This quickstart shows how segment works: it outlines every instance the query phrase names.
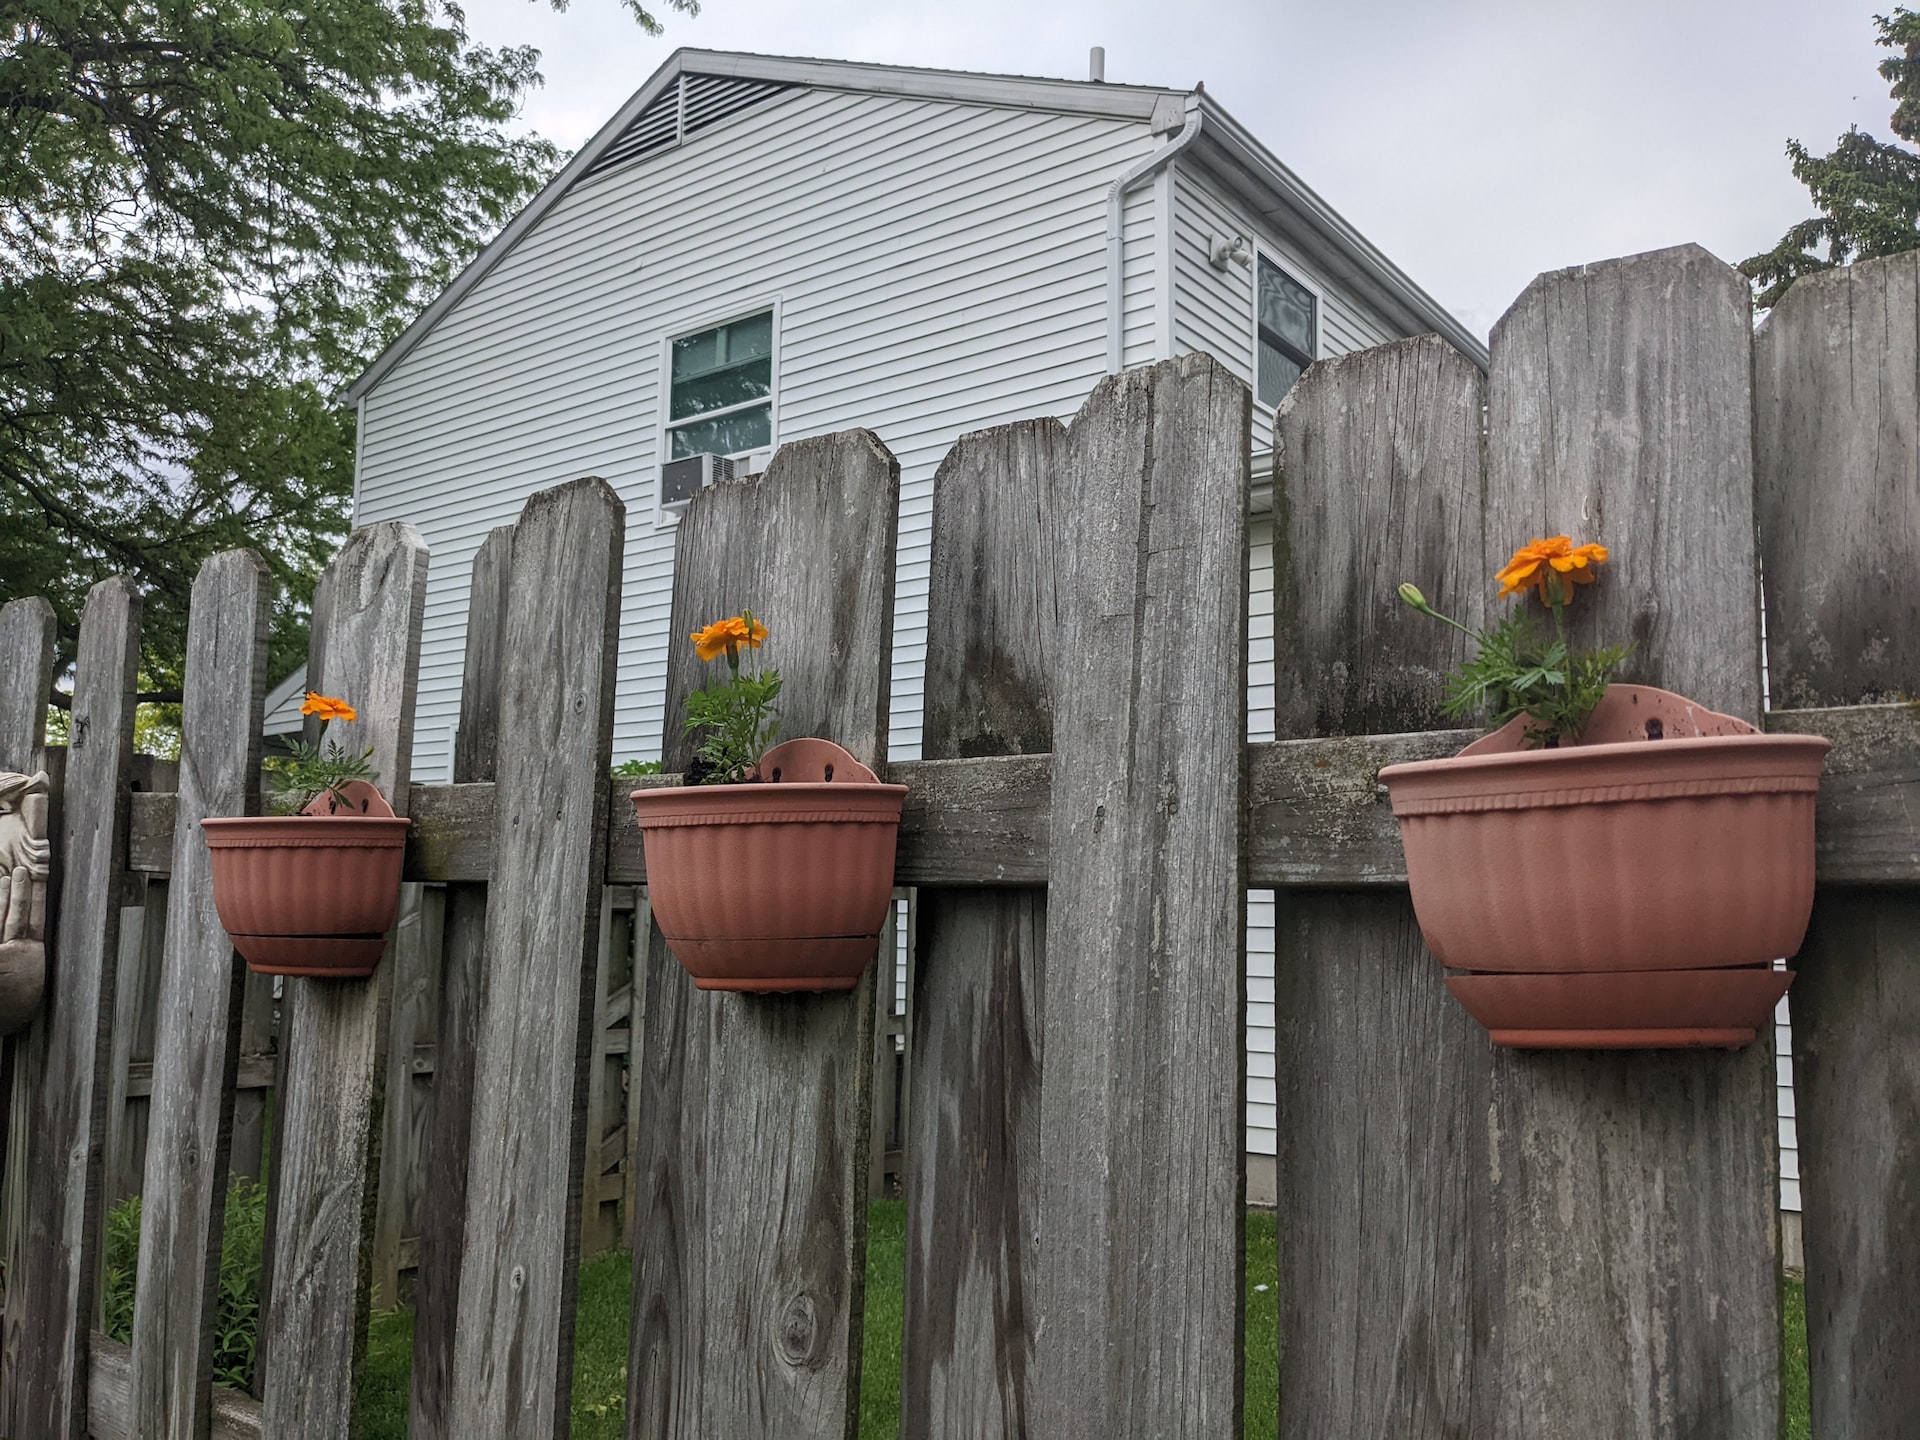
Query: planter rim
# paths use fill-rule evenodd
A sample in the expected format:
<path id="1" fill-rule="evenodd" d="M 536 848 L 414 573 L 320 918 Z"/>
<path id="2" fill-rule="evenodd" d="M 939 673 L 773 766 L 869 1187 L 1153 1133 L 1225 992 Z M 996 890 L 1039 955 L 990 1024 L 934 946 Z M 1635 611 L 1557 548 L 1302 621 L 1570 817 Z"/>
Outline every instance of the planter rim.
<path id="1" fill-rule="evenodd" d="M 212 817 L 200 821 L 209 848 L 397 848 L 404 845 L 411 822 L 408 817 L 347 815 L 322 816 L 321 815 Z"/>
<path id="2" fill-rule="evenodd" d="M 908 786 L 859 782 L 765 782 L 739 785 L 649 787 L 629 793 L 640 829 L 709 825 L 822 822 L 897 824 Z"/>
<path id="3" fill-rule="evenodd" d="M 1389 787 L 1395 816 L 1681 798 L 1701 795 L 1815 792 L 1831 741 L 1819 736 L 1749 734 L 1625 742 L 1450 757 L 1383 767 L 1377 778 Z"/>

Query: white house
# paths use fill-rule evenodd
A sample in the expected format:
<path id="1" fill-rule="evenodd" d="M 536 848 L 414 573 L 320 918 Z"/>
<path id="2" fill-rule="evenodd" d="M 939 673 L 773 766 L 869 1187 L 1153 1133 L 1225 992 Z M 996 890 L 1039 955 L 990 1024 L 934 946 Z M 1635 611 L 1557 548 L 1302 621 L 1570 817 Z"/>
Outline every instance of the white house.
<path id="1" fill-rule="evenodd" d="M 1256 503 L 1253 734 L 1271 734 L 1270 526 L 1265 476 L 1272 407 L 1310 361 L 1403 336 L 1436 332 L 1484 365 L 1482 344 L 1334 212 L 1205 92 L 695 51 L 675 54 L 348 392 L 359 418 L 355 523 L 407 519 L 432 546 L 417 718 L 415 776 L 446 779 L 457 716 L 469 561 L 488 529 L 512 521 L 530 491 L 593 472 L 609 480 L 629 505 L 615 759 L 652 757 L 659 747 L 675 517 L 661 495 L 663 461 L 713 451 L 757 469 L 778 442 L 858 425 L 874 429 L 900 460 L 902 487 L 891 750 L 896 759 L 918 755 L 932 477 L 942 454 L 962 432 L 1045 413 L 1069 419 L 1104 373 L 1194 350 L 1210 351 L 1256 388 Z M 1272 1196 L 1272 897 L 1255 895 L 1249 949 L 1249 1195 Z"/>

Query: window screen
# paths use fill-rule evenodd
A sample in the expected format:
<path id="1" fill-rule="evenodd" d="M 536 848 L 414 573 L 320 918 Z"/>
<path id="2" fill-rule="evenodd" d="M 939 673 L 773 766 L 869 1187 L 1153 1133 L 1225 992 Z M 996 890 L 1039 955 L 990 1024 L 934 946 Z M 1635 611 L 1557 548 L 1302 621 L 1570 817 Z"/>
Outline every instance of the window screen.
<path id="1" fill-rule="evenodd" d="M 767 446 L 772 441 L 773 317 L 769 311 L 674 340 L 671 345 L 671 373 L 669 407 L 669 459 L 707 452 L 732 456 Z"/>
<path id="2" fill-rule="evenodd" d="M 1315 357 L 1317 329 L 1316 297 L 1283 269 L 1263 257 L 1258 262 L 1257 307 L 1257 386 L 1259 401 L 1270 406 L 1276 405 Z"/>

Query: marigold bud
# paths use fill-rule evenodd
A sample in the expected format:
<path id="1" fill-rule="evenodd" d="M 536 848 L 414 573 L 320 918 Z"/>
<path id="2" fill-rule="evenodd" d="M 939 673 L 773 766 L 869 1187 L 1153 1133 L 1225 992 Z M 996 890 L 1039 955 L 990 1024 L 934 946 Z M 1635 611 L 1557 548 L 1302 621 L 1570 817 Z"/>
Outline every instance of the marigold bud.
<path id="1" fill-rule="evenodd" d="M 1411 583 L 1402 583 L 1399 587 L 1398 592 L 1403 601 L 1413 608 L 1424 611 L 1428 608 L 1428 604 L 1422 592 Z"/>

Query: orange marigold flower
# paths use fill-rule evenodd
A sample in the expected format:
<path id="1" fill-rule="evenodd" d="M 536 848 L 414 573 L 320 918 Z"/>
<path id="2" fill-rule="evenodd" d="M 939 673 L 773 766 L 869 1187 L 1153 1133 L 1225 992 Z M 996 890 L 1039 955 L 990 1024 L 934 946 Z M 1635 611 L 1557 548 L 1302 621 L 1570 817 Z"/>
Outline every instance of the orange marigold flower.
<path id="1" fill-rule="evenodd" d="M 1496 576 L 1501 586 L 1500 598 L 1535 590 L 1543 604 L 1570 604 L 1576 584 L 1591 584 L 1596 579 L 1592 568 L 1608 560 L 1609 554 L 1605 546 L 1592 543 L 1575 547 L 1567 535 L 1534 540 L 1519 548 Z"/>
<path id="2" fill-rule="evenodd" d="M 710 624 L 691 635 L 699 659 L 704 662 L 713 660 L 723 654 L 737 653 L 740 648 L 759 648 L 768 634 L 767 630 L 759 621 L 738 615 Z"/>
<path id="3" fill-rule="evenodd" d="M 324 721 L 342 720 L 352 722 L 357 720 L 357 710 L 343 699 L 323 695 L 313 691 L 308 691 L 301 710 L 302 716 L 317 715 Z"/>

